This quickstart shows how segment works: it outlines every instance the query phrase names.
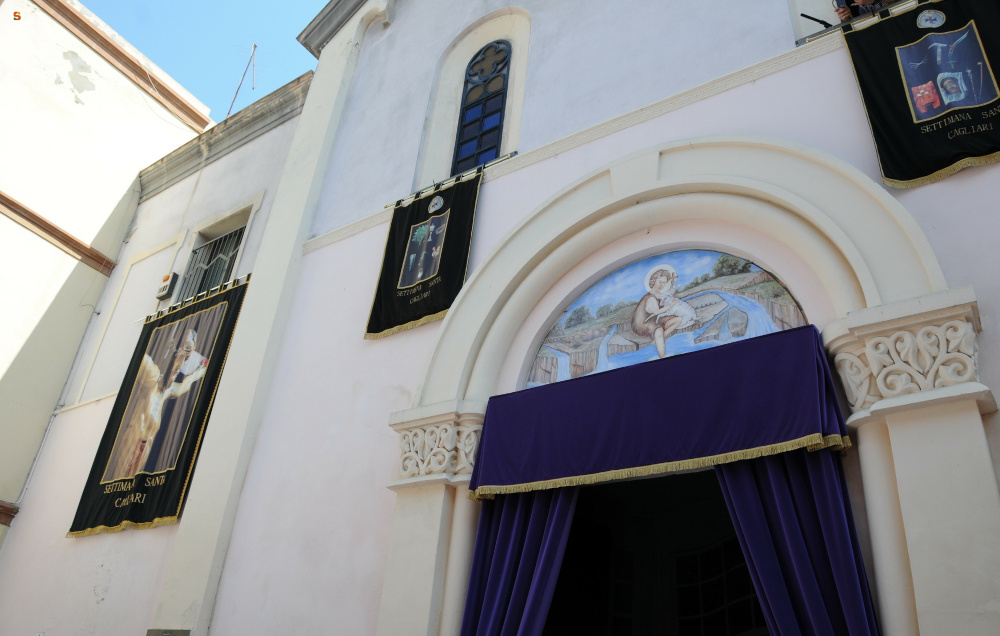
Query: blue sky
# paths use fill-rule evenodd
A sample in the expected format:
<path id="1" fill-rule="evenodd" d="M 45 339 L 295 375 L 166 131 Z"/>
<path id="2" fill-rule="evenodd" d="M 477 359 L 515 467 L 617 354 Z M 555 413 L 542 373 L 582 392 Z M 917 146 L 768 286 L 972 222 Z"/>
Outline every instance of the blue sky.
<path id="1" fill-rule="evenodd" d="M 267 3 L 256 0 L 205 0 L 198 2 L 187 0 L 81 0 L 86 7 L 211 109 L 210 115 L 215 122 L 224 119 L 250 56 L 252 45 L 256 43 L 256 88 L 251 88 L 251 72 L 248 72 L 233 109 L 234 113 L 316 66 L 316 59 L 295 39 L 326 4 L 328 0 L 298 0 L 286 3 Z"/>

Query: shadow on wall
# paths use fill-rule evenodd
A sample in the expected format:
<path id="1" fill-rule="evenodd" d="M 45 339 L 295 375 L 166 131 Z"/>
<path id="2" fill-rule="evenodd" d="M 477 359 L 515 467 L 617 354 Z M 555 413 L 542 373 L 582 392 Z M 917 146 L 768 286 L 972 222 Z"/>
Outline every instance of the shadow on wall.
<path id="1" fill-rule="evenodd" d="M 0 370 L 0 469 L 0 500 L 14 502 L 19 499 L 50 418 L 56 408 L 85 333 L 109 278 L 84 264 L 77 262 L 51 300 L 8 368 Z M 137 209 L 139 186 L 137 177 L 92 241 L 92 247 L 114 259 L 118 258 L 124 237 Z M 71 258 L 52 245 L 53 261 Z M 25 298 L 15 304 L 23 306 Z"/>

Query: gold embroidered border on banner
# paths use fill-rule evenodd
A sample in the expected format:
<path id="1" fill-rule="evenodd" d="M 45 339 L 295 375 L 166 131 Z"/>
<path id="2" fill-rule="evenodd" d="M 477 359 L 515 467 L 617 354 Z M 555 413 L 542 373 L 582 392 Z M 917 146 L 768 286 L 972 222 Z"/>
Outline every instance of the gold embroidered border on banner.
<path id="1" fill-rule="evenodd" d="M 989 165 L 1000 162 L 1000 151 L 980 157 L 971 157 L 963 159 L 929 175 L 915 179 L 902 181 L 886 178 L 883 172 L 883 182 L 887 185 L 899 189 L 908 189 L 931 184 L 942 180 L 966 168 Z"/>
<path id="2" fill-rule="evenodd" d="M 135 522 L 126 520 L 115 526 L 106 526 L 102 525 L 75 532 L 68 532 L 66 536 L 69 538 L 74 538 L 92 536 L 99 534 L 112 533 L 120 532 L 130 528 L 143 529 L 153 528 L 168 525 L 172 525 L 178 523 L 178 516 L 172 516 L 170 517 L 160 517 L 148 522 Z"/>
<path id="3" fill-rule="evenodd" d="M 188 467 L 177 508 L 173 516 L 165 517 L 158 517 L 149 522 L 135 522 L 126 520 L 115 526 L 106 526 L 102 525 L 75 532 L 67 532 L 66 538 L 76 538 L 108 533 L 116 533 L 130 528 L 145 529 L 177 524 L 186 497 L 186 493 L 200 449 L 200 446 L 221 380 L 232 344 L 233 339 L 231 336 L 223 358 L 222 369 L 216 381 L 209 403 L 208 414 L 202 423 L 192 459 Z M 245 280 L 239 279 L 223 284 L 220 290 L 212 292 L 208 295 L 214 296 L 223 291 L 247 284 L 250 278 L 250 274 L 246 274 Z M 243 303 L 241 303 L 234 324 L 234 330 L 242 311 Z M 181 307 L 170 307 L 163 315 L 175 311 Z M 194 303 L 187 303 L 183 306 L 187 306 Z M 206 296 L 197 300 L 205 300 Z"/>
<path id="4" fill-rule="evenodd" d="M 468 180 L 462 178 L 471 175 L 480 175 L 486 167 L 516 155 L 515 152 L 451 178 L 445 181 L 411 195 L 413 199 L 408 205 L 412 204 L 421 199 Z M 421 326 L 428 323 L 444 319 L 451 306 L 441 311 L 377 333 L 365 333 L 362 339 L 371 341 L 383 339 L 394 334 Z M 465 261 L 466 266 L 463 275 L 463 281 L 467 278 L 472 242 L 470 238 Z M 477 190 L 472 210 L 473 218 L 472 223 L 474 227 L 479 195 L 481 191 L 481 180 L 480 186 Z M 400 207 L 408 197 L 395 202 L 393 209 Z M 372 301 L 372 307 L 375 303 L 379 290 L 376 286 Z M 378 281 L 381 281 L 383 272 L 381 265 Z M 389 233 L 391 233 L 392 221 L 389 222 Z M 386 204 L 386 208 L 393 204 Z"/>
<path id="5" fill-rule="evenodd" d="M 475 501 L 493 499 L 495 495 L 530 492 L 571 486 L 590 485 L 613 481 L 644 477 L 709 467 L 722 464 L 774 455 L 804 448 L 809 451 L 827 450 L 836 451 L 844 451 L 852 446 L 848 436 L 815 434 L 781 443 L 747 449 L 709 456 L 591 474 L 525 483 L 500 486 L 485 485 L 467 493 L 469 499 Z"/>
<path id="6" fill-rule="evenodd" d="M 450 309 L 446 309 L 441 311 L 404 324 L 399 325 L 384 331 L 376 333 L 367 333 L 363 336 L 365 340 L 379 340 L 403 331 L 418 327 L 428 323 L 443 319 Z"/>

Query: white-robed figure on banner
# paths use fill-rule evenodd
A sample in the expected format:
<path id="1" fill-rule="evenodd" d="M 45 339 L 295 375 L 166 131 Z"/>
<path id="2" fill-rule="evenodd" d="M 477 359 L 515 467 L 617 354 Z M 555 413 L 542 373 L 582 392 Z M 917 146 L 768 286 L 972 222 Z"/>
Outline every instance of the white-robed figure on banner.
<path id="1" fill-rule="evenodd" d="M 198 335 L 194 329 L 188 329 L 179 347 L 169 347 L 164 357 L 170 358 L 166 366 L 168 372 L 164 373 L 148 354 L 144 355 L 136 379 L 131 399 L 133 403 L 128 421 L 122 426 L 111 463 L 104 477 L 105 481 L 132 478 L 144 468 L 161 424 L 164 407 L 169 399 L 183 396 L 204 376 L 208 360 L 195 351 Z"/>
<path id="2" fill-rule="evenodd" d="M 675 298 L 673 289 L 677 279 L 677 274 L 673 267 L 665 264 L 656 266 L 647 275 L 644 282 L 647 293 L 642 298 L 633 313 L 631 326 L 634 333 L 653 339 L 659 358 L 666 357 L 665 341 L 675 332 L 694 323 L 697 316 L 694 308 L 685 301 Z"/>

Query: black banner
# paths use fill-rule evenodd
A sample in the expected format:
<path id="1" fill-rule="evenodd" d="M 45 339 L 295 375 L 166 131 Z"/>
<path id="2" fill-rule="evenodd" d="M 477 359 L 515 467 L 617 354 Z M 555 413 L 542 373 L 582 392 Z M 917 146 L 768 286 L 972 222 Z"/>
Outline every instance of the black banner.
<path id="1" fill-rule="evenodd" d="M 379 339 L 400 331 L 443 318 L 465 282 L 481 176 L 481 171 L 471 178 L 426 194 L 406 206 L 396 206 L 391 223 L 380 275 L 366 332 L 365 339 Z"/>
<path id="2" fill-rule="evenodd" d="M 166 314 L 145 324 L 112 411 L 68 536 L 81 536 L 120 531 L 130 527 L 152 527 L 176 523 L 181 512 L 247 285 L 240 284 Z"/>
<path id="3" fill-rule="evenodd" d="M 885 183 L 896 188 L 908 188 L 938 181 L 966 167 L 1000 162 L 1000 93 L 994 69 L 1000 61 L 1000 4 L 994 0 L 933 0 L 891 17 L 885 10 L 876 24 L 845 34 L 873 134 Z"/>

